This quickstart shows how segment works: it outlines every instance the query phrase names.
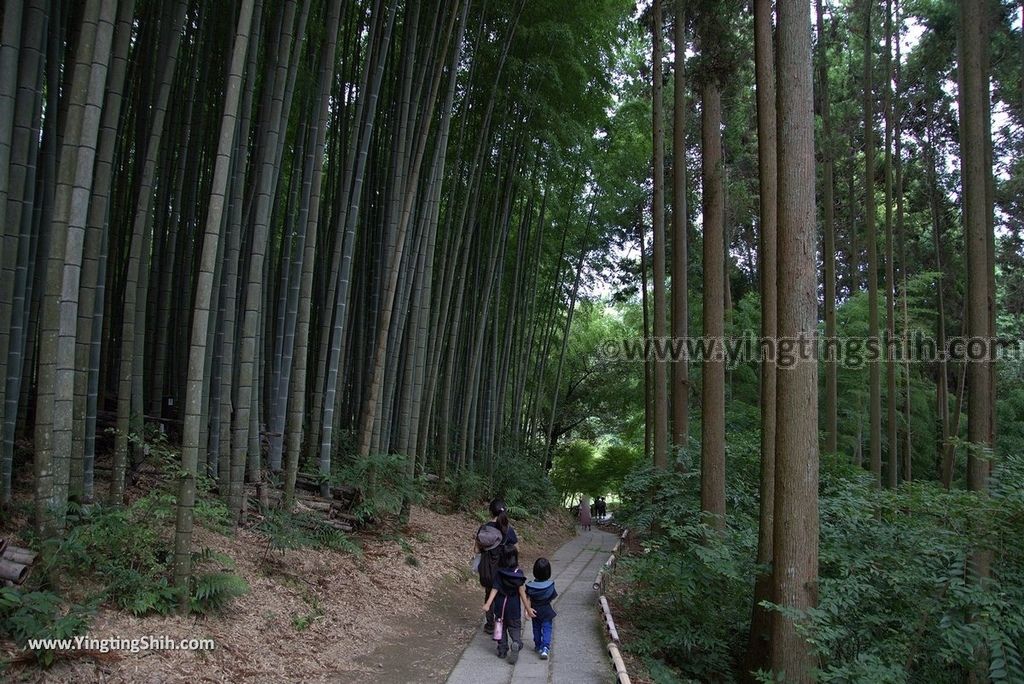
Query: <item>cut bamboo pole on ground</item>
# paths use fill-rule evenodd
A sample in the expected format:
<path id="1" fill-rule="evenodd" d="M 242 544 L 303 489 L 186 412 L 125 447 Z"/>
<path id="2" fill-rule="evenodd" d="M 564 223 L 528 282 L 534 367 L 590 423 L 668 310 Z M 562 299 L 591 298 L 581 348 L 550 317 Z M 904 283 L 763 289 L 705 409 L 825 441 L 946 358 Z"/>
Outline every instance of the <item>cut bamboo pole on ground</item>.
<path id="1" fill-rule="evenodd" d="M 593 589 L 602 594 L 604 593 L 607 574 L 613 571 L 616 563 L 619 552 L 628 535 L 629 529 L 624 529 L 619 539 L 613 547 L 610 555 L 598 573 L 593 584 Z"/>
<path id="2" fill-rule="evenodd" d="M 613 547 L 611 554 L 597 574 L 593 587 L 595 591 L 599 592 L 598 603 L 604 619 L 605 627 L 612 642 L 607 644 L 609 654 L 616 672 L 617 681 L 621 684 L 630 684 L 630 679 L 619 649 L 620 639 L 612 614 L 609 602 L 604 594 L 608 576 L 614 571 L 618 555 L 626 540 L 629 532 L 628 528 L 623 530 L 619 539 Z"/>
<path id="3" fill-rule="evenodd" d="M 606 597 L 602 595 L 598 598 L 608 632 L 611 640 L 617 644 L 620 643 L 620 639 L 611 612 L 610 606 Z"/>
<path id="4" fill-rule="evenodd" d="M 31 565 L 37 557 L 38 553 L 27 548 L 10 545 L 5 544 L 0 545 L 3 550 L 0 554 L 3 558 L 25 565 Z"/>
<path id="5" fill-rule="evenodd" d="M 618 646 L 611 641 L 607 646 L 609 654 L 616 672 L 617 681 L 620 684 L 632 684 L 627 671 Z"/>
<path id="6" fill-rule="evenodd" d="M 22 584 L 28 576 L 29 570 L 28 566 L 8 559 L 5 557 L 0 560 L 0 579 L 8 580 L 18 585 Z"/>

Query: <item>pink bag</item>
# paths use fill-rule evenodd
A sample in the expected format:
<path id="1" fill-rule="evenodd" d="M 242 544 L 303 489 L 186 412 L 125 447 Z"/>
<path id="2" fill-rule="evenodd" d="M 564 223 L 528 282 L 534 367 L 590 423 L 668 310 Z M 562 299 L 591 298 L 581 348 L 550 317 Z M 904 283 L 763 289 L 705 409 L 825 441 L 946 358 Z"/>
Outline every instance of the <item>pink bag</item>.
<path id="1" fill-rule="evenodd" d="M 503 608 L 501 617 L 496 617 L 494 623 L 494 630 L 491 638 L 496 641 L 501 641 L 503 634 L 503 621 L 505 606 L 508 600 L 503 597 Z"/>

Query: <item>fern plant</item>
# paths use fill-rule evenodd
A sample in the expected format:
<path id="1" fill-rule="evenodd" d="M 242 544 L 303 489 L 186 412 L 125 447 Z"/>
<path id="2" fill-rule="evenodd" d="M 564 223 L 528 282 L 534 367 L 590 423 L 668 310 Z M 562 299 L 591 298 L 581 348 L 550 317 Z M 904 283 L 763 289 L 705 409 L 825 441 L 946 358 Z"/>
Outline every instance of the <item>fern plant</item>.
<path id="1" fill-rule="evenodd" d="M 249 585 L 242 577 L 225 571 L 219 571 L 199 574 L 192 579 L 192 594 L 190 598 L 190 608 L 192 612 L 203 614 L 222 611 L 233 599 L 248 593 Z"/>
<path id="2" fill-rule="evenodd" d="M 305 548 L 328 549 L 357 555 L 361 554 L 360 546 L 343 532 L 329 525 L 319 516 L 303 513 L 295 514 L 279 510 L 268 511 L 256 529 L 267 539 L 265 555 L 272 551 L 284 552 L 285 550 Z"/>

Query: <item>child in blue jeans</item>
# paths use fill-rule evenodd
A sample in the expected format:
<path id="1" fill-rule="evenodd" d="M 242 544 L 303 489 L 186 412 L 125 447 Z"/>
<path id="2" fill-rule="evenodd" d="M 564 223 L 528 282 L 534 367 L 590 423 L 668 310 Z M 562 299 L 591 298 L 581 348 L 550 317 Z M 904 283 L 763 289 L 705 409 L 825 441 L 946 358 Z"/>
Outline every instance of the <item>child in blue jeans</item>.
<path id="1" fill-rule="evenodd" d="M 530 604 L 536 614 L 533 620 L 534 643 L 540 659 L 547 659 L 550 653 L 553 619 L 557 615 L 550 603 L 558 596 L 551 578 L 551 567 L 549 561 L 545 558 L 538 558 L 534 564 L 533 570 L 534 580 L 526 583 L 526 593 L 530 600 Z"/>

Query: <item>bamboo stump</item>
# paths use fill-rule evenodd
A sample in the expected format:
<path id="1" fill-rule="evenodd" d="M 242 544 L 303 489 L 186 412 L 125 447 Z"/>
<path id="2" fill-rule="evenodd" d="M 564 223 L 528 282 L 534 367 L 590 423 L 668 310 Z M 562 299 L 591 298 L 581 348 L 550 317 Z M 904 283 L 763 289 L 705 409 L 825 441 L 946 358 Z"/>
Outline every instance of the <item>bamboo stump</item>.
<path id="1" fill-rule="evenodd" d="M 29 570 L 29 566 L 17 562 L 9 559 L 6 556 L 0 559 L 0 579 L 7 580 L 17 585 L 22 584 L 28 576 Z"/>

